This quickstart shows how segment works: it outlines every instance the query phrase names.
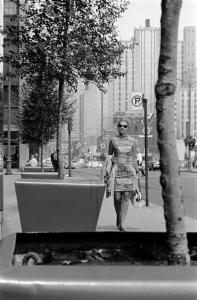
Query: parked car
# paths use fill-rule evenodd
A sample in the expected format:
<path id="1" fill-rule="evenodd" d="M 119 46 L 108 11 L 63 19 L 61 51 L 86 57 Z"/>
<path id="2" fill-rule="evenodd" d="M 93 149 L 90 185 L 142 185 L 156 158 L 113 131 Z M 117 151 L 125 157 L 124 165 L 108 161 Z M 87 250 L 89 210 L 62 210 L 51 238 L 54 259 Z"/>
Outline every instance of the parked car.
<path id="1" fill-rule="evenodd" d="M 51 157 L 46 157 L 48 158 L 43 159 L 43 165 L 47 167 L 52 167 Z"/>
<path id="2" fill-rule="evenodd" d="M 102 162 L 98 161 L 89 161 L 88 163 L 88 167 L 97 168 L 102 167 Z"/>
<path id="3" fill-rule="evenodd" d="M 88 168 L 88 163 L 87 162 L 83 162 L 80 167 L 83 168 Z"/>
<path id="4" fill-rule="evenodd" d="M 153 157 L 149 155 L 148 156 L 148 167 L 149 171 L 153 170 Z M 142 168 L 145 169 L 145 157 L 143 154 L 142 159 Z"/>
<path id="5" fill-rule="evenodd" d="M 153 161 L 153 165 L 152 169 L 153 171 L 161 169 L 160 168 L 160 163 L 159 159 L 157 159 Z"/>
<path id="6" fill-rule="evenodd" d="M 71 162 L 71 169 L 76 169 L 78 167 L 76 162 Z M 65 163 L 64 167 L 65 169 L 69 169 L 69 163 Z"/>

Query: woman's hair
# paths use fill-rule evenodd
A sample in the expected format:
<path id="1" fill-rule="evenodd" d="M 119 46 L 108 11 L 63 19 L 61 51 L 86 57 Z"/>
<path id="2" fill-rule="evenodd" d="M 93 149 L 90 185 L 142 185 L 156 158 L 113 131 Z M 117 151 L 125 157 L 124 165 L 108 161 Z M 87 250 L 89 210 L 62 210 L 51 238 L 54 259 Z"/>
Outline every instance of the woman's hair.
<path id="1" fill-rule="evenodd" d="M 118 121 L 117 126 L 118 127 L 121 122 L 123 122 L 127 123 L 128 127 L 130 127 L 130 120 L 128 118 L 124 117 L 120 117 Z"/>

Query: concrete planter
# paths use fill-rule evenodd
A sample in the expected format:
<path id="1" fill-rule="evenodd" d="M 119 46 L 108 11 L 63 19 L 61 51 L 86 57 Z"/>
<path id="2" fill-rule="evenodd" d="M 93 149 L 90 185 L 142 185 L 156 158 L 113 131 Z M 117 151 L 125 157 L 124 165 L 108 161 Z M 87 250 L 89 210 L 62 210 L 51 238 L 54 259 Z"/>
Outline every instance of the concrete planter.
<path id="1" fill-rule="evenodd" d="M 43 179 L 21 179 L 16 182 L 15 185 L 18 207 L 22 230 L 24 232 L 48 232 L 79 231 L 95 231 L 103 199 L 105 188 L 105 184 L 78 182 L 66 182 L 63 180 Z"/>
<path id="2" fill-rule="evenodd" d="M 126 232 L 122 233 L 118 232 L 72 233 L 19 233 L 9 236 L 3 240 L 0 249 L 0 299 L 12 300 L 14 299 L 27 300 L 52 300 L 56 299 L 79 300 L 89 299 L 100 300 L 128 300 L 132 299 L 139 300 L 155 299 L 174 300 L 197 299 L 197 287 L 196 283 L 197 273 L 197 267 L 167 266 L 139 265 L 131 265 L 130 262 L 123 265 L 116 264 L 90 265 L 48 265 L 24 266 L 17 262 L 17 255 L 22 252 L 24 255 L 28 252 L 36 251 L 38 253 L 42 252 L 45 248 L 52 250 L 59 248 L 65 250 L 69 248 L 74 249 L 80 247 L 88 249 L 97 247 L 100 251 L 103 247 L 109 246 L 118 249 L 123 246 L 129 247 L 132 252 L 135 248 L 137 253 L 143 249 L 146 253 L 146 247 L 154 243 L 158 247 L 162 245 L 165 247 L 165 241 L 166 237 L 165 233 L 145 232 Z M 197 241 L 197 233 L 188 233 L 188 239 L 190 245 Z"/>
<path id="3" fill-rule="evenodd" d="M 50 173 L 52 172 L 43 172 L 45 173 L 41 172 L 22 172 L 21 174 L 21 178 L 30 179 L 28 178 L 37 179 L 58 179 L 58 173 L 56 172 Z"/>
<path id="4" fill-rule="evenodd" d="M 35 172 L 41 172 L 41 167 L 23 167 L 25 168 L 21 171 L 30 173 Z M 54 172 L 53 167 L 44 167 L 44 172 L 53 172 L 53 170 Z"/>

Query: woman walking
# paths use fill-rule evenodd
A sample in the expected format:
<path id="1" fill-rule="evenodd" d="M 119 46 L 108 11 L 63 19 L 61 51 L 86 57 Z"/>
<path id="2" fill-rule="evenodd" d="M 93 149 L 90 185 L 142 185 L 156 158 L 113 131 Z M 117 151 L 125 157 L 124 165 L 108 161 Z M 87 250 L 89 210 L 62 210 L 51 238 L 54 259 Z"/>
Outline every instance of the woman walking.
<path id="1" fill-rule="evenodd" d="M 133 203 L 134 198 L 139 191 L 137 172 L 138 174 L 138 168 L 136 158 L 136 140 L 128 135 L 128 131 L 130 124 L 129 119 L 125 118 L 120 118 L 117 125 L 118 134 L 110 140 L 108 153 L 111 160 L 111 166 L 108 162 L 108 170 L 106 175 L 107 189 L 106 196 L 108 197 L 114 192 L 114 205 L 117 217 L 116 224 L 117 228 L 121 231 L 125 231 L 124 224 L 125 219 L 128 209 L 130 199 Z"/>

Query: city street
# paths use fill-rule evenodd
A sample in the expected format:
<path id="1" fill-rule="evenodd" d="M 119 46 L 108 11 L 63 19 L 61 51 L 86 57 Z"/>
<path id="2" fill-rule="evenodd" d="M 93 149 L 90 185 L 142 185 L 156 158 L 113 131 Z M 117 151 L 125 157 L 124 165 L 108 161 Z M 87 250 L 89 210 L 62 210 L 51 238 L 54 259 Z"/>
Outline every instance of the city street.
<path id="1" fill-rule="evenodd" d="M 165 222 L 163 214 L 163 205 L 161 193 L 161 188 L 159 182 L 160 171 L 151 171 L 149 174 L 149 206 L 136 208 L 131 205 L 130 204 L 125 224 L 128 231 L 165 231 Z M 4 201 L 3 222 L 1 238 L 2 238 L 9 234 L 16 232 L 21 232 L 21 228 L 14 185 L 15 181 L 21 178 L 20 173 L 18 172 L 12 172 L 15 174 L 4 176 Z M 197 205 L 196 201 L 197 187 L 197 173 L 183 173 L 181 175 L 181 179 L 183 186 L 183 192 L 186 215 L 186 225 L 187 231 L 197 231 Z M 117 230 L 115 223 L 116 218 L 113 203 L 113 197 L 108 198 L 104 197 L 96 231 L 112 231 Z M 81 177 L 90 181 L 101 181 L 101 168 L 88 168 L 86 169 L 76 169 L 72 170 L 72 178 Z M 142 192 L 144 196 L 145 177 L 141 177 Z"/>
<path id="2" fill-rule="evenodd" d="M 183 195 L 185 209 L 186 215 L 195 219 L 197 219 L 197 197 L 196 199 L 197 191 L 197 171 L 196 173 L 192 173 L 182 172 L 181 175 L 181 180 Z M 149 174 L 148 180 L 149 184 L 149 195 L 148 193 L 149 202 L 156 205 L 163 207 L 163 202 L 160 183 L 159 184 L 160 171 L 150 171 Z M 77 169 L 79 170 L 74 170 L 73 174 L 77 173 L 88 177 L 86 178 L 98 179 L 98 181 L 101 177 L 100 172 L 102 171 L 99 169 L 87 169 L 83 170 Z M 142 192 L 144 196 L 145 194 L 145 177 L 141 177 L 142 188 Z"/>
<path id="3" fill-rule="evenodd" d="M 183 195 L 185 209 L 186 215 L 191 217 L 193 218 L 197 218 L 197 197 L 196 199 L 197 191 L 197 173 L 188 173 L 185 172 L 181 173 L 181 180 Z M 155 171 L 153 172 L 149 172 L 149 200 L 150 202 L 160 206 L 163 206 L 163 200 L 161 194 L 161 187 L 159 181 L 160 172 L 159 171 Z"/>

